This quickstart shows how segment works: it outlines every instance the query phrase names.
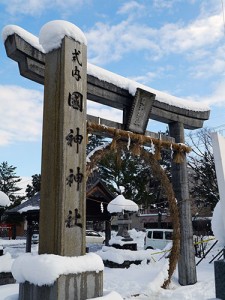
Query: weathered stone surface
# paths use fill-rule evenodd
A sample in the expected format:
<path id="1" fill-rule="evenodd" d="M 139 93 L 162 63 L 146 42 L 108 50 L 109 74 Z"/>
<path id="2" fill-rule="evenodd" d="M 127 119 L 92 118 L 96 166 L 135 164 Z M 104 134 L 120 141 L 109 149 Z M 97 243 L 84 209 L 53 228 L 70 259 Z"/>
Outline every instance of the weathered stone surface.
<path id="1" fill-rule="evenodd" d="M 19 291 L 19 300 L 38 300 L 42 299 L 55 300 L 57 299 L 62 300 L 83 300 L 93 298 L 101 297 L 103 294 L 103 271 L 97 273 L 93 272 L 85 272 L 80 274 L 76 274 L 62 275 L 58 278 L 54 284 L 50 286 L 38 286 L 27 282 L 20 284 Z"/>
<path id="2" fill-rule="evenodd" d="M 46 54 L 45 75 L 44 104 L 42 160 L 42 178 L 40 212 L 40 231 L 39 254 L 53 254 L 65 256 L 77 256 L 84 255 L 86 251 L 85 233 L 86 223 L 86 181 L 85 177 L 86 167 L 86 81 L 87 60 L 86 46 L 80 44 L 69 38 L 65 37 L 62 42 L 61 48 Z M 74 49 L 80 52 L 79 59 L 82 65 L 77 73 L 82 77 L 78 80 L 72 75 L 77 66 L 76 62 L 72 61 Z M 78 133 L 82 139 L 79 144 L 76 140 Z M 72 99 L 74 93 L 77 93 L 78 99 Z"/>
<path id="3" fill-rule="evenodd" d="M 12 284 L 16 282 L 11 272 L 0 272 L 0 285 Z"/>
<path id="4" fill-rule="evenodd" d="M 223 259 L 224 260 L 219 260 L 214 262 L 214 266 L 215 280 L 215 284 L 216 298 L 223 300 L 225 300 L 225 260 Z"/>
<path id="5" fill-rule="evenodd" d="M 137 133 L 144 134 L 147 127 L 148 122 L 150 115 L 151 110 L 154 102 L 155 96 L 156 95 L 149 92 L 148 92 L 139 88 L 138 88 L 135 95 L 130 112 L 128 116 L 128 119 L 126 123 L 126 129 L 133 132 Z"/>
<path id="6" fill-rule="evenodd" d="M 187 171 L 186 160 L 186 156 L 184 162 L 179 164 L 175 163 L 172 163 L 172 182 L 175 196 L 178 201 L 179 210 L 180 214 L 180 218 L 181 238 L 180 255 L 178 263 L 179 281 L 180 285 L 188 285 L 196 283 L 197 279 L 196 270 L 194 249 L 193 240 L 193 234 L 191 212 L 191 206 L 189 194 L 188 183 Z M 175 143 L 184 143 L 184 128 L 182 123 L 175 122 L 170 124 L 169 125 L 169 131 L 171 136 L 175 138 Z"/>

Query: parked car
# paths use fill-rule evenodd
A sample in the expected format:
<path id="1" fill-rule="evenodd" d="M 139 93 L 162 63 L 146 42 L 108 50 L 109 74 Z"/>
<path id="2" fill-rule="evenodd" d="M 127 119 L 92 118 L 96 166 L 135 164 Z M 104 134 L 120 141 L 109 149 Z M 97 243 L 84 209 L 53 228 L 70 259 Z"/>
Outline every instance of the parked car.
<path id="1" fill-rule="evenodd" d="M 105 240 L 104 236 L 103 236 L 99 233 L 93 230 L 86 230 L 86 241 L 87 245 L 89 243 L 95 243 L 102 244 Z"/>
<path id="2" fill-rule="evenodd" d="M 32 240 L 31 238 L 32 243 L 37 244 L 39 241 L 39 234 L 38 233 L 34 233 L 32 236 Z"/>
<path id="3" fill-rule="evenodd" d="M 86 230 L 86 242 L 87 244 L 90 243 L 102 244 L 105 240 L 105 238 L 99 233 L 93 230 Z M 39 241 L 39 234 L 35 233 L 32 236 L 32 243 L 37 244 Z"/>
<path id="4" fill-rule="evenodd" d="M 167 244 L 172 242 L 172 238 L 173 230 L 171 229 L 147 229 L 145 238 L 144 239 L 144 249 L 164 249 L 167 245 Z"/>

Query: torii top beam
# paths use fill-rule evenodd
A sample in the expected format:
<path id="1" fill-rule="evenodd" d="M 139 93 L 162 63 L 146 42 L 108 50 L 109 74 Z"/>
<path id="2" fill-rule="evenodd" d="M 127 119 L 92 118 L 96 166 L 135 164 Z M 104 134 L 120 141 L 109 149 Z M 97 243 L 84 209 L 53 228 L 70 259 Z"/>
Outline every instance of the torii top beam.
<path id="1" fill-rule="evenodd" d="M 148 123 L 148 119 L 150 119 L 169 124 L 175 122 L 183 123 L 185 129 L 194 129 L 201 128 L 205 120 L 208 120 L 210 112 L 208 108 L 197 103 L 174 97 L 142 85 L 118 75 L 105 70 L 88 63 L 87 78 L 87 99 L 118 109 L 123 110 L 123 121 L 122 128 L 128 130 L 138 133 L 144 134 Z M 41 47 L 37 47 L 38 43 L 30 43 L 25 35 L 21 34 L 19 30 L 14 30 L 4 36 L 4 31 L 3 34 L 7 55 L 12 59 L 18 62 L 20 73 L 24 77 L 44 85 L 45 61 L 45 54 Z M 37 37 L 32 37 L 39 41 Z"/>

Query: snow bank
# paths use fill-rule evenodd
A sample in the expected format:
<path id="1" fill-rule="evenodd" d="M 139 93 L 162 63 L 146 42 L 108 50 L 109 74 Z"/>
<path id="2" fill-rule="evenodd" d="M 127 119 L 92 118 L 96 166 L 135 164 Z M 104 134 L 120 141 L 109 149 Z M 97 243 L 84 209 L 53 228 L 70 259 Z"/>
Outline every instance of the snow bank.
<path id="1" fill-rule="evenodd" d="M 89 300 L 95 300 L 93 299 L 100 300 L 123 300 L 123 299 L 117 292 L 113 291 L 114 292 L 110 292 L 104 293 L 103 297 L 92 298 Z"/>
<path id="2" fill-rule="evenodd" d="M 146 294 L 149 296 L 153 296 L 154 295 L 159 291 L 160 291 L 161 287 L 166 279 L 168 278 L 169 260 L 166 260 L 162 263 L 160 263 L 158 262 L 159 271 L 156 276 L 148 285 L 146 290 Z"/>
<path id="3" fill-rule="evenodd" d="M 123 195 L 118 195 L 117 197 L 108 204 L 107 209 L 111 214 L 114 213 L 120 213 L 124 211 L 135 212 L 139 211 L 138 210 L 138 205 L 134 202 L 130 200 L 126 199 L 125 198 Z"/>
<path id="4" fill-rule="evenodd" d="M 225 231 L 223 219 L 222 213 L 221 202 L 220 200 L 216 205 L 213 212 L 213 216 L 211 222 L 212 229 L 213 233 L 216 237 L 218 239 L 219 243 L 221 246 L 225 246 Z M 224 212 L 223 213 L 224 215 Z"/>
<path id="5" fill-rule="evenodd" d="M 113 245 L 116 244 L 122 246 L 129 244 L 133 244 L 135 242 L 133 241 L 124 241 L 124 237 L 116 235 L 117 236 L 112 237 L 109 241 L 109 245 Z"/>
<path id="6" fill-rule="evenodd" d="M 11 256 L 10 253 L 7 252 L 7 253 L 1 256 L 0 257 L 0 273 L 3 272 L 11 272 L 12 265 L 14 261 Z M 1 250 L 1 245 L 0 248 Z"/>
<path id="7" fill-rule="evenodd" d="M 84 272 L 88 272 L 94 271 L 96 272 L 103 271 L 104 267 L 102 260 L 99 255 L 93 253 L 89 253 L 83 256 L 75 257 L 66 257 L 50 254 L 37 255 L 33 255 L 27 252 L 26 254 L 19 256 L 14 262 L 12 266 L 12 273 L 17 282 L 22 283 L 26 281 L 34 284 L 39 286 L 46 285 L 52 285 L 60 275 L 74 274 L 78 274 Z"/>
<path id="8" fill-rule="evenodd" d="M 152 250 L 147 250 L 149 251 L 144 250 L 134 251 L 130 250 L 118 249 L 111 247 L 103 246 L 102 250 L 95 252 L 104 260 L 108 260 L 119 264 L 123 264 L 125 260 L 126 261 L 135 261 L 142 260 L 140 261 L 147 260 L 145 261 L 149 260 L 150 261 L 152 257 L 152 254 L 156 251 Z"/>

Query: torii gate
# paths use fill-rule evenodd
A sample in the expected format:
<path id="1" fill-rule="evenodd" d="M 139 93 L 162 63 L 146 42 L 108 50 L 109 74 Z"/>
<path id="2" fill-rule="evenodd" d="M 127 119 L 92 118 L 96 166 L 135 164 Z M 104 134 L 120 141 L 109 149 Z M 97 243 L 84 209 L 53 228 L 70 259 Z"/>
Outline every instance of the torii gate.
<path id="1" fill-rule="evenodd" d="M 122 124 L 87 115 L 87 120 L 96 123 L 145 135 L 150 135 L 146 130 L 148 120 L 151 119 L 168 124 L 170 135 L 177 143 L 184 143 L 184 129 L 194 129 L 201 128 L 205 120 L 209 118 L 209 110 L 182 108 L 173 101 L 169 104 L 162 100 L 159 92 L 137 84 L 135 93 L 131 92 L 128 87 L 119 86 L 116 82 L 125 81 L 125 78 L 89 64 L 87 68 L 87 78 L 85 74 L 85 54 L 79 62 L 78 52 L 71 53 L 74 49 L 69 50 L 70 59 L 66 55 L 65 47 L 60 55 L 58 49 L 46 54 L 39 48 L 30 42 L 21 32 L 15 28 L 7 28 L 5 36 L 5 46 L 7 54 L 10 58 L 18 62 L 21 75 L 45 86 L 43 142 L 42 173 L 42 199 L 50 197 L 48 180 L 55 186 L 64 180 L 63 186 L 72 185 L 74 180 L 77 181 L 77 192 L 83 191 L 81 199 L 85 199 L 85 184 L 81 177 L 85 175 L 84 167 L 85 157 L 81 158 L 80 152 L 86 153 L 84 147 L 78 140 L 84 138 L 86 127 L 82 119 L 86 113 L 85 109 L 86 95 L 88 99 L 123 111 L 123 120 Z M 181 229 L 181 251 L 178 265 L 179 271 L 179 281 L 181 285 L 194 284 L 197 280 L 193 247 L 191 215 L 186 164 L 186 158 L 182 164 L 172 163 L 172 181 L 175 194 L 179 204 Z M 56 180 L 53 172 L 59 172 L 59 165 L 55 160 L 65 155 L 59 152 L 56 156 L 51 157 L 57 146 L 64 147 L 57 136 L 53 146 L 46 147 L 47 140 L 51 137 L 52 131 L 61 130 L 57 125 L 59 115 L 65 119 L 66 108 L 62 115 L 54 101 L 59 101 L 62 96 L 76 112 L 78 120 L 70 122 L 77 122 L 74 128 L 68 127 L 69 132 L 78 145 L 77 150 L 82 167 L 70 168 L 69 174 L 62 174 Z M 57 229 L 62 235 L 61 229 L 56 227 L 54 223 L 59 216 L 55 206 L 43 204 L 41 219 L 42 223 L 40 231 L 41 237 L 39 253 L 54 253 L 62 255 L 79 255 L 84 254 L 84 233 L 85 225 L 84 206 L 80 205 L 81 200 L 77 200 L 81 208 L 77 208 L 75 215 L 76 225 L 80 226 L 79 238 L 81 242 L 75 253 L 70 251 L 71 245 L 66 250 L 59 237 L 57 246 L 53 241 L 49 243 L 51 236 L 54 241 Z M 77 78 L 78 85 L 81 90 L 77 94 L 66 90 L 70 96 L 61 94 L 68 79 L 71 83 L 71 76 Z M 41 236 L 48 224 L 53 232 L 47 239 Z M 72 61 L 78 64 L 68 68 L 70 79 L 66 75 L 65 70 Z M 81 78 L 79 76 L 78 68 L 81 63 L 83 64 Z M 70 38 L 65 37 L 62 44 L 65 45 Z M 51 221 L 48 214 L 50 209 L 55 210 L 51 214 Z M 65 63 L 60 57 L 65 54 Z M 112 78 L 117 78 L 114 83 L 110 78 L 110 73 Z M 67 183 L 61 176 L 67 176 Z M 53 92 L 54 88 L 58 88 L 58 92 Z M 56 86 L 61 81 L 62 87 Z M 87 84 L 87 93 L 84 89 Z M 80 109 L 82 116 L 78 113 Z M 45 129 L 47 123 L 49 128 Z M 77 51 L 84 52 L 81 49 Z M 55 96 L 58 100 L 53 99 Z"/>

